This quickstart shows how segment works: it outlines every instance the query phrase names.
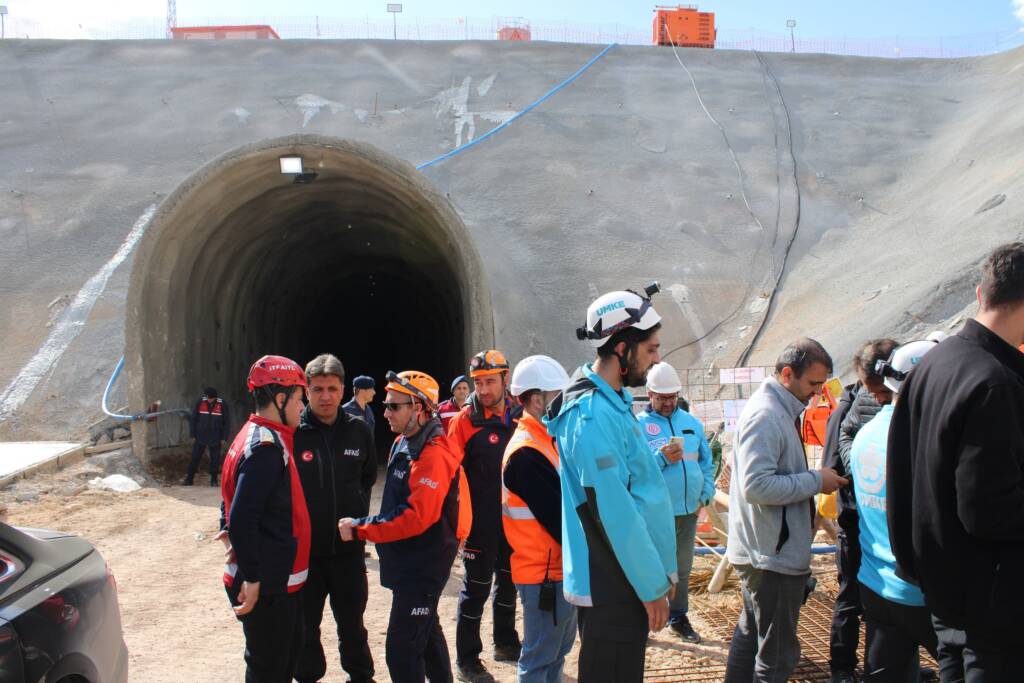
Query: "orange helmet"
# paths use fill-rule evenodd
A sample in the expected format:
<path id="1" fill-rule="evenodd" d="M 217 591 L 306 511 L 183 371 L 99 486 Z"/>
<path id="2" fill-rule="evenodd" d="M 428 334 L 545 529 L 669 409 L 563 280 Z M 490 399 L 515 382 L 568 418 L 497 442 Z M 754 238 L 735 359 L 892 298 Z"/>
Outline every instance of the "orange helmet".
<path id="1" fill-rule="evenodd" d="M 473 356 L 470 362 L 470 377 L 472 378 L 509 372 L 509 366 L 505 356 L 502 352 L 495 350 L 488 350 L 480 352 Z"/>
<path id="2" fill-rule="evenodd" d="M 413 370 L 396 373 L 389 370 L 386 375 L 387 383 L 385 390 L 393 390 L 425 401 L 430 411 L 436 411 L 439 394 L 439 386 L 436 380 L 424 373 Z"/>

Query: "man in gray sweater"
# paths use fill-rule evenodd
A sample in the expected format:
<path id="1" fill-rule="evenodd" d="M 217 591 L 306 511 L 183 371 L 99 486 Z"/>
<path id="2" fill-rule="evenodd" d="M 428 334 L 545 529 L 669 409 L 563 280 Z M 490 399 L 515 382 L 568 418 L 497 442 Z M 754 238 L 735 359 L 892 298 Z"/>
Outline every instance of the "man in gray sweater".
<path id="1" fill-rule="evenodd" d="M 743 606 L 730 648 L 725 683 L 784 683 L 795 668 L 801 652 L 796 633 L 799 611 L 808 584 L 814 519 L 814 495 L 820 492 L 831 493 L 848 482 L 829 467 L 809 472 L 801 436 L 799 418 L 811 397 L 820 393 L 832 369 L 832 358 L 818 342 L 805 337 L 787 346 L 776 362 L 775 376 L 765 380 L 748 401 L 738 421 L 730 490 L 728 558 L 741 578 Z"/>

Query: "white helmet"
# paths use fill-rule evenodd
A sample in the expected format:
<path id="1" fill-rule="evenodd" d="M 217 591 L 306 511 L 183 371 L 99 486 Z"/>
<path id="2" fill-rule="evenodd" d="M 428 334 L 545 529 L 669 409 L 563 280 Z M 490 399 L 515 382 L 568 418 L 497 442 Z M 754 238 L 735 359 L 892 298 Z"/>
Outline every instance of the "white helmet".
<path id="1" fill-rule="evenodd" d="M 894 349 L 887 361 L 880 360 L 876 362 L 875 372 L 883 378 L 885 386 L 894 392 L 898 393 L 904 380 L 912 369 L 919 364 L 925 354 L 937 346 L 947 336 L 940 332 L 934 332 L 925 340 L 909 342 Z"/>
<path id="2" fill-rule="evenodd" d="M 513 396 L 519 396 L 529 390 L 554 391 L 563 389 L 569 383 L 569 376 L 561 365 L 553 359 L 544 355 L 535 355 L 526 358 L 519 362 L 515 367 L 512 374 L 510 390 Z"/>
<path id="3" fill-rule="evenodd" d="M 609 292 L 599 297 L 588 307 L 586 327 L 577 328 L 577 337 L 581 340 L 588 340 L 594 348 L 603 346 L 612 335 L 621 330 L 632 327 L 642 330 L 650 329 L 662 319 L 651 304 L 650 297 L 660 290 L 660 285 L 655 282 L 644 288 L 644 296 L 630 290 Z"/>
<path id="4" fill-rule="evenodd" d="M 674 367 L 665 362 L 659 362 L 651 367 L 647 375 L 647 382 L 646 389 L 654 393 L 663 394 L 676 394 L 681 390 L 681 386 L 678 374 Z"/>

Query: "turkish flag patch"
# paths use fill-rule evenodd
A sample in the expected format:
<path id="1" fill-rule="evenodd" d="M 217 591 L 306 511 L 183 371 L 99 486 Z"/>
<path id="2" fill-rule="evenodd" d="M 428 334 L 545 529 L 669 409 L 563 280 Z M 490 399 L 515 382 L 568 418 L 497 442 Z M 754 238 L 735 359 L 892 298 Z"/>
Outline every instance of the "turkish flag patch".
<path id="1" fill-rule="evenodd" d="M 489 435 L 488 439 L 491 445 L 496 445 L 499 443 L 499 436 L 493 433 Z"/>
<path id="2" fill-rule="evenodd" d="M 301 454 L 301 458 L 303 462 L 311 462 L 313 458 L 313 454 L 312 451 L 306 450 Z"/>

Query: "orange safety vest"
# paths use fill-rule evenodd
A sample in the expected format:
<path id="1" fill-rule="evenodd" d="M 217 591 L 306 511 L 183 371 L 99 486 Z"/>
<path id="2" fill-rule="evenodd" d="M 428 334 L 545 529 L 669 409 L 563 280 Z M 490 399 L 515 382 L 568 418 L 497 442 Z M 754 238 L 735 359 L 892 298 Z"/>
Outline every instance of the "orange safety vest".
<path id="1" fill-rule="evenodd" d="M 502 521 L 506 537 L 512 549 L 511 568 L 513 582 L 517 584 L 541 584 L 544 580 L 561 581 L 563 577 L 561 545 L 552 537 L 536 519 L 524 500 L 507 489 L 502 481 Z M 513 456 L 522 448 L 529 447 L 543 454 L 558 472 L 559 466 L 559 456 L 554 443 L 543 424 L 531 415 L 524 412 L 504 454 L 502 469 L 502 474 Z"/>

